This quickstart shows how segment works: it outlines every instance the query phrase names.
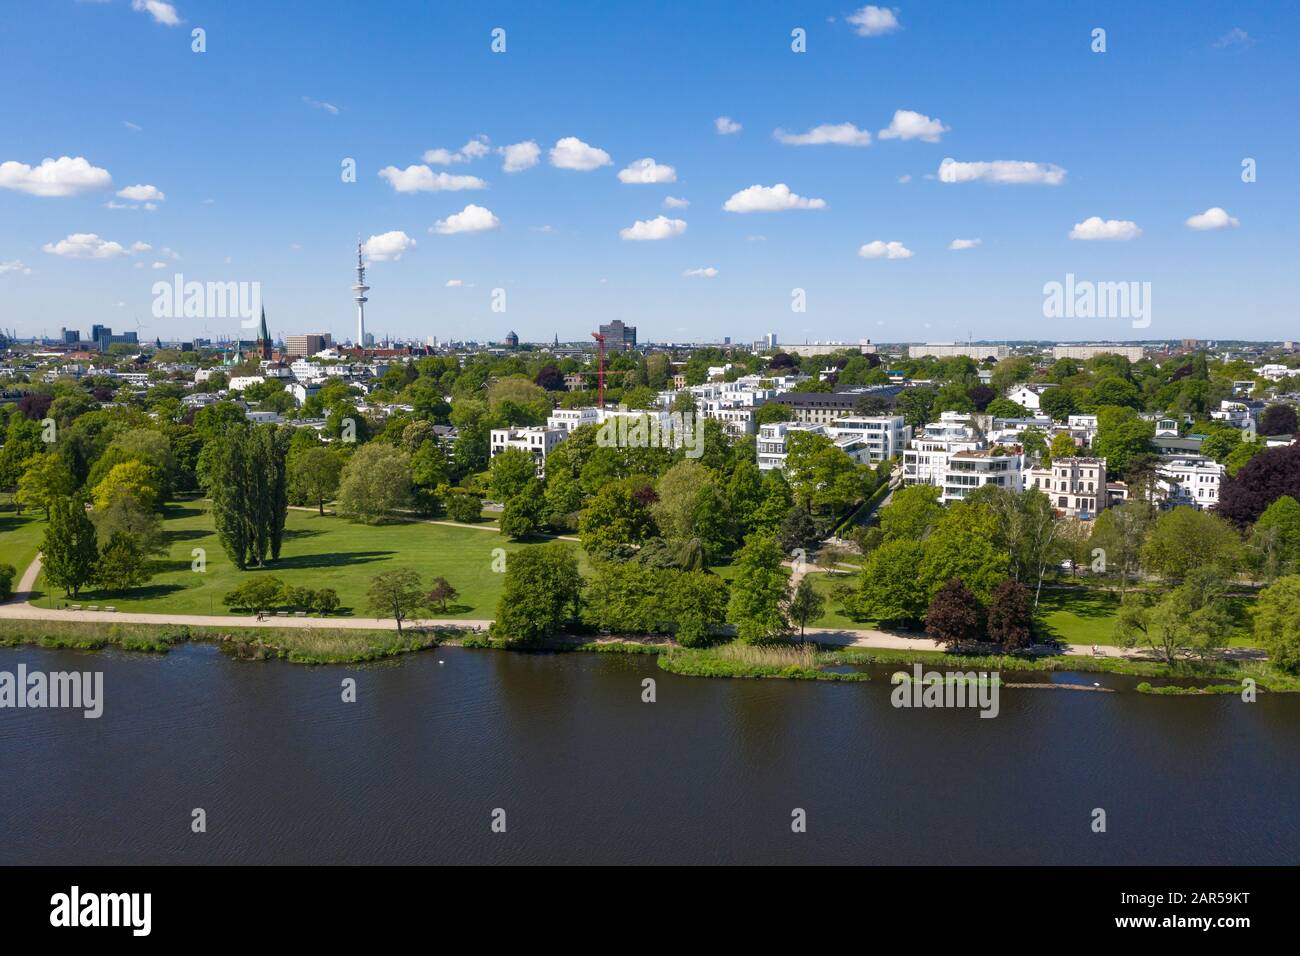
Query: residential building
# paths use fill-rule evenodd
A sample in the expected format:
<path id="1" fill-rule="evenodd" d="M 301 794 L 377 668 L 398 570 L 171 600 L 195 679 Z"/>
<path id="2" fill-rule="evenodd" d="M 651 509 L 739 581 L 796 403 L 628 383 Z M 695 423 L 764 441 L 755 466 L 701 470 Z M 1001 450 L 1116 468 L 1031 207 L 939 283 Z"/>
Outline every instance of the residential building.
<path id="1" fill-rule="evenodd" d="M 1036 466 L 1025 471 L 1025 489 L 1036 488 L 1048 496 L 1054 508 L 1063 515 L 1082 520 L 1090 520 L 1108 505 L 1107 493 L 1106 462 L 1104 458 L 1066 457 L 1053 460 L 1050 467 Z"/>
<path id="2" fill-rule="evenodd" d="M 1064 359 L 1087 360 L 1100 355 L 1109 354 L 1121 356 L 1132 362 L 1137 362 L 1143 359 L 1145 352 L 1144 346 L 1138 345 L 1122 345 L 1111 343 L 1098 343 L 1094 344 L 1058 344 L 1052 349 L 1053 360 Z"/>
<path id="3" fill-rule="evenodd" d="M 943 412 L 939 422 L 927 424 L 920 433 L 913 436 L 903 454 L 903 481 L 905 485 L 928 484 L 942 487 L 949 459 L 958 451 L 978 450 L 986 445 L 986 441 L 967 415 L 956 412 Z"/>
<path id="4" fill-rule="evenodd" d="M 870 461 L 869 450 L 865 442 L 854 434 L 846 434 L 838 437 L 832 436 L 826 426 L 818 424 L 787 422 L 766 423 L 759 427 L 756 456 L 760 471 L 785 470 L 789 439 L 793 434 L 804 433 L 825 436 L 857 463 L 866 464 Z"/>
<path id="5" fill-rule="evenodd" d="M 777 395 L 773 401 L 785 405 L 790 411 L 794 420 L 803 423 L 824 424 L 853 414 L 858 401 L 866 395 L 876 395 L 893 401 L 902 390 L 901 386 L 892 385 L 888 386 L 861 387 L 840 389 L 830 392 L 804 392 L 790 391 Z"/>
<path id="6" fill-rule="evenodd" d="M 1034 383 L 1032 384 L 1021 384 L 1008 390 L 1007 396 L 1009 400 L 1018 404 L 1030 411 L 1036 412 L 1041 409 L 1041 397 L 1048 390 L 1058 386 L 1050 383 Z"/>
<path id="7" fill-rule="evenodd" d="M 544 460 L 556 446 L 568 436 L 568 430 L 539 426 L 521 427 L 509 427 L 490 430 L 490 457 L 494 457 L 504 451 L 511 448 L 525 451 L 534 456 L 538 478 L 544 477 Z"/>
<path id="8" fill-rule="evenodd" d="M 598 409 L 594 407 L 583 407 L 570 409 L 560 408 L 555 409 L 547 419 L 547 428 L 564 432 L 569 435 L 576 429 L 584 425 L 597 425 L 601 419 Z"/>
<path id="9" fill-rule="evenodd" d="M 855 344 L 840 342 L 819 342 L 799 344 L 784 344 L 779 349 L 789 354 L 797 354 L 801 356 L 823 356 L 846 351 L 861 354 L 875 354 L 878 348 L 868 339 L 864 339 Z M 773 334 L 773 343 L 776 338 Z"/>
<path id="10" fill-rule="evenodd" d="M 994 485 L 1018 492 L 1022 491 L 1023 483 L 1022 472 L 1024 459 L 1022 446 L 1017 445 L 998 446 L 954 452 L 949 458 L 942 476 L 940 501 L 945 504 L 961 500 L 975 490 L 986 485 Z"/>
<path id="11" fill-rule="evenodd" d="M 908 347 L 909 358 L 933 357 L 942 358 L 965 356 L 977 362 L 990 358 L 997 360 L 1005 359 L 1011 354 L 1007 345 L 986 345 L 946 343 L 928 343 L 923 345 L 912 345 Z"/>
<path id="12" fill-rule="evenodd" d="M 1187 456 L 1166 461 L 1157 466 L 1157 482 L 1166 504 L 1171 506 L 1189 505 L 1199 510 L 1214 508 L 1218 502 L 1221 482 L 1226 470 L 1225 466 L 1205 456 Z"/>
<path id="13" fill-rule="evenodd" d="M 306 334 L 289 335 L 285 337 L 286 353 L 290 358 L 299 358 L 314 355 L 332 346 L 332 335 L 328 333 L 308 333 Z"/>
<path id="14" fill-rule="evenodd" d="M 896 416 L 849 416 L 838 419 L 826 427 L 832 438 L 856 436 L 865 444 L 868 453 L 867 462 L 874 464 L 901 456 L 912 436 L 912 430 L 903 417 Z"/>

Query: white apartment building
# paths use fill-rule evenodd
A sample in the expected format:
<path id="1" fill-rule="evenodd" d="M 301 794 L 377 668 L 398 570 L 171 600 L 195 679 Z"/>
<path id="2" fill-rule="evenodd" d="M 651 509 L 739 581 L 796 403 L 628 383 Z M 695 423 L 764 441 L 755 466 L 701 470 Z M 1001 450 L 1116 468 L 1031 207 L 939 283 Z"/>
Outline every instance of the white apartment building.
<path id="1" fill-rule="evenodd" d="M 942 485 L 949 459 L 955 452 L 977 450 L 985 446 L 985 440 L 971 423 L 969 416 L 956 412 L 943 412 L 939 422 L 927 424 L 920 434 L 914 435 L 903 454 L 903 481 L 905 485 L 921 484 Z"/>
<path id="2" fill-rule="evenodd" d="M 760 425 L 757 441 L 756 459 L 760 471 L 785 470 L 789 437 L 796 433 L 807 433 L 825 436 L 857 463 L 864 464 L 869 462 L 869 451 L 865 442 L 852 433 L 836 437 L 830 434 L 826 425 L 790 422 L 777 422 Z"/>
<path id="3" fill-rule="evenodd" d="M 1157 468 L 1157 482 L 1167 505 L 1188 505 L 1203 510 L 1217 505 L 1222 478 L 1226 471 L 1225 466 L 1205 456 L 1187 456 L 1162 462 Z"/>
<path id="4" fill-rule="evenodd" d="M 1009 356 L 1011 350 L 1005 345 L 964 345 L 953 343 L 928 343 L 923 345 L 909 345 L 908 351 L 909 358 L 933 357 L 942 358 L 965 356 L 979 363 L 987 358 L 1004 359 Z"/>
<path id="5" fill-rule="evenodd" d="M 232 391 L 241 391 L 250 386 L 263 383 L 265 380 L 263 376 L 259 375 L 253 376 L 236 376 L 229 379 L 228 388 Z"/>
<path id="6" fill-rule="evenodd" d="M 321 386 L 320 382 L 314 381 L 309 382 L 297 381 L 288 386 L 287 390 L 293 397 L 297 405 L 300 407 L 310 398 L 316 395 L 320 391 Z"/>
<path id="7" fill-rule="evenodd" d="M 1210 412 L 1210 419 L 1243 430 L 1251 427 L 1253 419 L 1250 405 L 1242 402 L 1225 399 L 1221 401 L 1220 409 Z"/>
<path id="8" fill-rule="evenodd" d="M 836 440 L 842 437 L 857 437 L 865 444 L 868 454 L 867 460 L 873 464 L 901 456 L 912 436 L 912 428 L 905 423 L 903 416 L 848 416 L 837 419 L 826 426 L 828 434 Z"/>
<path id="9" fill-rule="evenodd" d="M 573 409 L 558 408 L 554 410 L 547 420 L 547 428 L 564 431 L 566 435 L 585 425 L 594 425 L 599 423 L 600 419 L 599 411 L 594 407 L 571 408 Z"/>
<path id="10" fill-rule="evenodd" d="M 1050 467 L 1032 467 L 1025 472 L 1025 489 L 1036 488 L 1048 496 L 1057 511 L 1067 516 L 1089 521 L 1107 506 L 1106 460 L 1101 458 L 1070 457 L 1053 460 Z"/>
<path id="11" fill-rule="evenodd" d="M 999 446 L 954 452 L 949 458 L 942 476 L 940 501 L 945 504 L 961 500 L 973 491 L 985 485 L 994 485 L 1018 492 L 1023 489 L 1023 449 L 1019 445 Z"/>
<path id="12" fill-rule="evenodd" d="M 1103 354 L 1112 354 L 1121 356 L 1132 362 L 1137 362 L 1143 359 L 1145 352 L 1144 347 L 1139 345 L 1100 344 L 1058 344 L 1052 348 L 1053 359 L 1064 359 L 1087 360 Z"/>
<path id="13" fill-rule="evenodd" d="M 541 426 L 521 427 L 511 427 L 490 430 L 490 459 L 504 451 L 513 448 L 525 451 L 534 456 L 538 478 L 544 477 L 544 460 L 556 446 L 568 436 L 568 431 Z"/>
<path id="14" fill-rule="evenodd" d="M 1269 363 L 1253 369 L 1256 374 L 1271 381 L 1278 381 L 1289 375 L 1300 373 L 1300 370 L 1291 368 L 1285 365 L 1278 363 Z"/>

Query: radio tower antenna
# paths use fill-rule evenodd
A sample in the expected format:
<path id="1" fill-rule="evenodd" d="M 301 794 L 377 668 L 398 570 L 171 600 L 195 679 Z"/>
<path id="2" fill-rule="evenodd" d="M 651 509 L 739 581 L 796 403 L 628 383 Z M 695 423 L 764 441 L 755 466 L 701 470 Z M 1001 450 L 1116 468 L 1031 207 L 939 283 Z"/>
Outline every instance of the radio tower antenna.
<path id="1" fill-rule="evenodd" d="M 368 299 L 365 294 L 371 288 L 365 284 L 365 266 L 363 256 L 363 243 L 358 235 L 357 246 L 357 281 L 353 287 L 354 299 L 357 305 L 357 347 L 366 348 L 364 306 Z"/>

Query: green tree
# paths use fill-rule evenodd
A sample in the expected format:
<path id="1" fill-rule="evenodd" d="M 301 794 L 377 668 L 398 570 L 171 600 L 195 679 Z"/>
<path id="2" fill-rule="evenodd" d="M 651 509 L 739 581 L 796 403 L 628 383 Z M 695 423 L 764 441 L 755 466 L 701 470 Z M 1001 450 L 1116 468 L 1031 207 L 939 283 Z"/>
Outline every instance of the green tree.
<path id="1" fill-rule="evenodd" d="M 1252 566 L 1260 570 L 1265 578 L 1270 580 L 1284 574 L 1291 574 L 1300 564 L 1300 503 L 1288 495 L 1283 495 L 1273 502 L 1256 521 L 1250 537 L 1250 552 Z"/>
<path id="2" fill-rule="evenodd" d="M 774 538 L 752 534 L 735 556 L 736 573 L 731 590 L 727 619 L 736 626 L 737 638 L 745 643 L 759 643 L 779 637 L 789 629 L 784 610 L 788 587 L 788 573 L 782 566 L 782 553 Z"/>
<path id="3" fill-rule="evenodd" d="M 901 488 L 893 492 L 887 505 L 880 509 L 879 516 L 880 526 L 886 542 L 903 539 L 917 541 L 922 540 L 938 522 L 944 513 L 943 506 L 939 504 L 940 489 L 934 485 L 920 484 Z"/>
<path id="4" fill-rule="evenodd" d="M 368 606 L 379 617 L 390 617 L 396 621 L 398 633 L 402 632 L 403 621 L 424 606 L 426 593 L 422 588 L 418 572 L 407 567 L 382 572 L 371 578 L 367 591 Z"/>
<path id="5" fill-rule="evenodd" d="M 1226 586 L 1219 572 L 1210 567 L 1202 566 L 1191 571 L 1186 579 L 1157 602 L 1146 594 L 1131 592 L 1123 599 L 1115 625 L 1115 634 L 1127 646 L 1146 645 L 1159 653 L 1165 662 L 1172 663 L 1179 654 L 1192 654 L 1203 658 L 1211 656 L 1227 644 L 1233 625 L 1233 618 L 1226 599 Z"/>
<path id="6" fill-rule="evenodd" d="M 392 513 L 409 506 L 411 499 L 411 477 L 410 456 L 403 450 L 382 443 L 372 443 L 359 447 L 343 469 L 336 501 L 336 510 L 339 514 L 367 523 L 376 523 Z"/>
<path id="7" fill-rule="evenodd" d="M 535 478 L 531 478 L 522 488 L 505 502 L 499 521 L 500 532 L 516 540 L 536 533 L 541 529 L 546 506 L 542 483 Z"/>
<path id="8" fill-rule="evenodd" d="M 121 592 L 146 583 L 151 577 L 147 555 L 136 539 L 128 533 L 119 531 L 114 533 L 100 552 L 98 565 L 96 569 L 95 580 L 99 586 L 111 592 Z"/>
<path id="9" fill-rule="evenodd" d="M 573 548 L 561 542 L 552 542 L 547 544 L 527 547 L 509 556 L 495 621 L 492 627 L 494 633 L 511 643 L 533 643 L 561 632 L 577 619 L 581 610 L 581 578 Z"/>
<path id="10" fill-rule="evenodd" d="M 1130 582 L 1136 580 L 1141 570 L 1143 545 L 1156 519 L 1156 513 L 1150 504 L 1142 500 L 1130 500 L 1118 506 L 1104 510 L 1095 521 L 1089 543 L 1095 556 L 1102 561 L 1103 573 L 1119 574 L 1122 591 L 1126 590 Z"/>
<path id="11" fill-rule="evenodd" d="M 579 535 L 584 549 L 594 557 L 605 560 L 630 558 L 640 544 L 654 535 L 655 524 L 647 504 L 644 484 L 633 479 L 607 483 L 595 494 L 582 513 L 579 524 Z"/>
<path id="12" fill-rule="evenodd" d="M 1292 673 L 1300 672 L 1300 575 L 1290 575 L 1279 579 L 1261 592 L 1254 610 L 1254 639 L 1267 650 L 1272 664 L 1279 669 Z"/>
<path id="13" fill-rule="evenodd" d="M 76 598 L 82 587 L 93 581 L 99 553 L 97 547 L 95 530 L 81 502 L 74 499 L 62 499 L 52 502 L 49 521 L 41 545 L 45 578 L 53 585 L 64 589 L 65 595 Z"/>
<path id="14" fill-rule="evenodd" d="M 928 596 L 919 579 L 921 564 L 925 556 L 923 545 L 915 539 L 900 538 L 884 542 L 872 552 L 861 573 L 858 592 L 847 602 L 848 608 L 855 616 L 884 625 L 895 624 L 911 624 L 919 621 L 924 617 L 928 603 Z"/>
<path id="15" fill-rule="evenodd" d="M 47 454 L 34 455 L 24 463 L 24 469 L 18 483 L 15 498 L 20 505 L 43 509 L 48 520 L 52 502 L 71 495 L 75 489 L 75 479 L 59 455 Z"/>
<path id="16" fill-rule="evenodd" d="M 536 481 L 536 462 L 530 453 L 521 449 L 509 448 L 494 456 L 491 460 L 488 479 L 489 493 L 493 500 L 503 503 L 522 492 L 530 483 Z"/>
<path id="17" fill-rule="evenodd" d="M 314 447 L 293 458 L 290 467 L 290 478 L 292 486 L 302 500 L 317 503 L 319 514 L 324 515 L 324 502 L 334 497 L 338 489 L 343 467 L 342 459 L 335 451 L 326 447 Z"/>
<path id="18" fill-rule="evenodd" d="M 1181 581 L 1197 570 L 1207 569 L 1221 575 L 1232 575 L 1241 556 L 1241 541 L 1233 527 L 1213 513 L 1186 507 L 1177 507 L 1160 515 L 1141 550 L 1142 566 L 1170 581 Z"/>
<path id="19" fill-rule="evenodd" d="M 805 627 L 808 622 L 815 621 L 825 612 L 825 600 L 816 590 L 809 575 L 805 575 L 801 578 L 792 595 L 789 596 L 786 607 L 787 618 L 799 627 L 800 643 L 804 641 Z"/>
<path id="20" fill-rule="evenodd" d="M 160 494 L 157 471 L 142 461 L 132 459 L 115 465 L 95 487 L 92 493 L 96 509 L 107 509 L 116 498 L 125 495 L 129 496 L 142 507 L 148 510 L 156 510 L 160 503 Z"/>

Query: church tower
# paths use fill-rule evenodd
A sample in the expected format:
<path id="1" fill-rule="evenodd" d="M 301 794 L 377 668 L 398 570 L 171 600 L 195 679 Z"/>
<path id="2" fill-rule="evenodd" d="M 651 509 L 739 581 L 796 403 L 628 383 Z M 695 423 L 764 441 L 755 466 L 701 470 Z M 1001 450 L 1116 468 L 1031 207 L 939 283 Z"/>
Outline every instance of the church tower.
<path id="1" fill-rule="evenodd" d="M 257 339 L 255 344 L 255 348 L 257 352 L 263 360 L 270 360 L 272 357 L 272 343 L 266 320 L 264 305 L 261 311 L 261 317 Z"/>

